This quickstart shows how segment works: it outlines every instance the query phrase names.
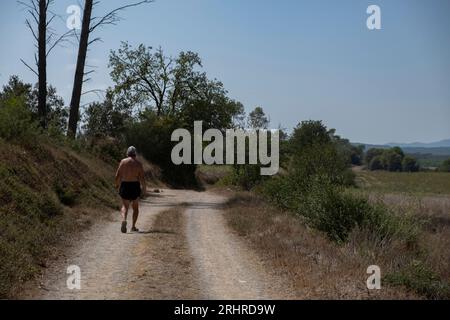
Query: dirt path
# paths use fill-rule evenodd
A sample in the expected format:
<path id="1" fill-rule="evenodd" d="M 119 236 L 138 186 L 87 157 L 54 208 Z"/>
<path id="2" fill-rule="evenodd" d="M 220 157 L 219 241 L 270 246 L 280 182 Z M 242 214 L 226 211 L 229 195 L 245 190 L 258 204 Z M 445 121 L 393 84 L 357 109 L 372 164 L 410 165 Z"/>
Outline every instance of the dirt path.
<path id="1" fill-rule="evenodd" d="M 209 193 L 201 193 L 197 199 L 191 203 L 186 212 L 187 218 L 187 237 L 190 249 L 194 257 L 196 267 L 203 292 L 204 297 L 208 299 L 276 299 L 291 298 L 284 285 L 272 275 L 266 272 L 259 258 L 237 236 L 233 234 L 227 226 L 219 207 L 226 199 L 215 194 Z"/>
<path id="2" fill-rule="evenodd" d="M 120 225 L 118 216 L 110 221 L 98 223 L 90 230 L 81 236 L 75 245 L 67 251 L 65 256 L 48 268 L 40 281 L 40 288 L 27 291 L 22 298 L 43 299 L 250 299 L 289 298 L 281 282 L 266 272 L 257 256 L 227 228 L 219 207 L 226 199 L 213 193 L 203 192 L 165 190 L 159 195 L 154 195 L 142 203 L 139 225 L 141 232 L 123 235 L 119 231 Z M 155 229 L 154 222 L 159 213 L 177 207 L 182 203 L 187 204 L 180 223 L 171 230 Z M 68 265 L 78 265 L 81 271 L 81 290 L 68 290 L 66 283 L 68 275 L 67 270 Z"/>

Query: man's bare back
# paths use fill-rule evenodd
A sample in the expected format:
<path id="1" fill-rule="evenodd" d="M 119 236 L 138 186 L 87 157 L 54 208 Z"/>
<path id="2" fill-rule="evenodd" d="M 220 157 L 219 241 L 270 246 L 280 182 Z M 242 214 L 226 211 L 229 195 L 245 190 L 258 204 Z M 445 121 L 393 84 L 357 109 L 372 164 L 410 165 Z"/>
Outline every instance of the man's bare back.
<path id="1" fill-rule="evenodd" d="M 142 164 L 135 158 L 130 157 L 123 159 L 120 163 L 117 173 L 116 178 L 121 180 L 119 182 L 140 182 L 143 186 L 145 183 L 144 174 L 144 170 Z"/>

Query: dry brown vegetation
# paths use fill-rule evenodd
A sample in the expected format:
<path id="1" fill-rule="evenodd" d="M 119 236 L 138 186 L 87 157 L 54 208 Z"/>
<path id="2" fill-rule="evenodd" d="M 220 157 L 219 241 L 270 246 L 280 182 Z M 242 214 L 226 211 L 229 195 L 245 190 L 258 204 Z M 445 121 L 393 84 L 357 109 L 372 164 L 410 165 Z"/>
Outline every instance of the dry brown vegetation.
<path id="1" fill-rule="evenodd" d="M 233 169 L 229 166 L 219 166 L 221 165 L 214 166 L 202 165 L 197 168 L 196 173 L 196 177 L 200 184 L 205 187 L 209 187 L 217 183 L 222 179 L 230 175 Z"/>
<path id="2" fill-rule="evenodd" d="M 166 187 L 166 186 L 162 181 L 162 174 L 161 169 L 157 166 L 155 164 L 151 163 L 143 157 L 142 156 L 138 156 L 138 160 L 143 164 L 145 174 L 145 178 L 149 187 Z"/>
<path id="3" fill-rule="evenodd" d="M 409 194 L 375 194 L 373 193 L 368 196 L 374 202 L 381 202 L 388 206 L 395 209 L 394 212 L 403 213 L 407 213 L 414 216 L 421 223 L 422 231 L 419 235 L 417 246 L 421 253 L 420 257 L 424 264 L 428 266 L 442 279 L 450 284 L 450 196 L 420 196 Z"/>
<path id="4" fill-rule="evenodd" d="M 258 251 L 273 271 L 286 277 L 291 280 L 299 298 L 316 299 L 415 299 L 422 297 L 400 285 L 395 287 L 383 282 L 381 290 L 367 290 L 366 283 L 368 276 L 366 272 L 368 265 L 380 265 L 383 275 L 396 268 L 395 264 L 402 263 L 411 258 L 405 244 L 399 243 L 379 244 L 367 239 L 368 233 L 357 229 L 351 234 L 348 242 L 342 246 L 331 241 L 322 233 L 308 227 L 301 217 L 297 217 L 266 204 L 263 200 L 254 194 L 247 193 L 235 195 L 228 204 L 226 210 L 226 216 L 231 227 L 240 235 L 246 238 Z"/>
<path id="5" fill-rule="evenodd" d="M 450 174 L 443 172 L 421 172 L 412 174 L 404 173 L 376 172 L 361 171 L 357 172 L 357 183 L 359 188 L 352 192 L 361 193 L 368 197 L 372 203 L 381 203 L 391 209 L 394 214 L 407 214 L 414 217 L 420 223 L 421 231 L 418 237 L 416 250 L 418 253 L 410 259 L 409 263 L 398 269 L 390 276 L 393 283 L 404 282 L 431 297 L 449 298 L 450 286 Z M 400 256 L 404 255 L 400 251 Z"/>
<path id="6" fill-rule="evenodd" d="M 46 264 L 47 258 L 58 254 L 56 248 L 63 241 L 67 240 L 73 232 L 89 226 L 94 219 L 106 216 L 100 212 L 110 212 L 112 208 L 118 208 L 118 204 L 113 186 L 113 167 L 88 155 L 82 155 L 68 148 L 37 141 L 33 145 L 23 146 L 9 144 L 0 140 L 0 225 L 1 229 L 0 246 L 0 297 L 10 297 L 20 285 L 40 271 Z"/>

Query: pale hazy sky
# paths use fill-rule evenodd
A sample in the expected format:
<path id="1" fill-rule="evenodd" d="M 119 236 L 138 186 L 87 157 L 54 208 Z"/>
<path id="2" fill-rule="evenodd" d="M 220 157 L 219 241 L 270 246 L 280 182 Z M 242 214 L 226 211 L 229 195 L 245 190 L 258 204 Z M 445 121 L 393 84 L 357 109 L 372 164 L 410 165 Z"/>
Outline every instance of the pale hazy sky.
<path id="1" fill-rule="evenodd" d="M 85 89 L 104 89 L 111 84 L 107 67 L 109 50 L 118 48 L 121 40 L 128 40 L 132 45 L 141 43 L 155 47 L 161 46 L 168 54 L 175 55 L 183 49 L 198 52 L 203 59 L 205 69 L 209 75 L 223 81 L 231 97 L 242 102 L 248 111 L 256 106 L 262 106 L 270 116 L 273 127 L 281 126 L 290 129 L 302 120 L 320 119 L 343 136 L 352 140 L 370 143 L 432 141 L 450 137 L 450 0 L 279 0 L 157 0 L 154 4 L 130 9 L 120 15 L 125 19 L 116 26 L 108 26 L 98 31 L 104 42 L 93 45 L 89 53 L 88 64 L 99 66 Z M 35 76 L 22 65 L 19 58 L 32 62 L 33 48 L 32 38 L 24 24 L 26 14 L 15 0 L 1 0 L 0 5 L 0 85 L 5 84 L 11 74 L 17 74 L 27 82 L 36 82 Z M 65 48 L 57 48 L 49 58 L 49 80 L 69 104 L 77 47 L 69 46 Z M 382 30 L 370 32 L 366 26 L 366 9 L 371 3 L 381 6 Z M 97 16 L 125 2 L 117 0 L 103 0 L 94 12 Z M 77 4 L 77 0 L 57 0 L 53 10 L 66 18 L 66 7 Z M 60 21 L 55 24 L 56 31 L 65 32 L 65 22 Z M 84 103 L 98 99 L 94 95 L 84 97 Z"/>

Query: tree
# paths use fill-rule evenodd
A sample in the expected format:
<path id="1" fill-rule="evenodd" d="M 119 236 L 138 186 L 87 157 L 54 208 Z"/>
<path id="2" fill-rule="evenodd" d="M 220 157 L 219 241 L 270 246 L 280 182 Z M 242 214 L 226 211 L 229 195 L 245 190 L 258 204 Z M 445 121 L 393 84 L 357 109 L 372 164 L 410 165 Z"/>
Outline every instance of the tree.
<path id="1" fill-rule="evenodd" d="M 151 47 L 147 47 L 142 44 L 134 48 L 124 41 L 119 49 L 111 52 L 109 65 L 112 69 L 111 76 L 115 84 L 114 92 L 121 103 L 131 108 L 154 110 L 156 116 L 161 118 L 168 117 L 176 118 L 182 127 L 192 129 L 194 121 L 202 121 L 205 129 L 211 128 L 224 129 L 232 127 L 239 116 L 243 114 L 243 108 L 242 104 L 227 97 L 227 92 L 220 81 L 208 79 L 205 73 L 200 70 L 202 65 L 200 57 L 195 52 L 181 52 L 176 59 L 166 56 L 161 48 L 154 51 Z"/>
<path id="2" fill-rule="evenodd" d="M 400 155 L 401 158 L 404 158 L 405 156 L 404 152 L 403 151 L 400 147 L 396 146 L 396 147 L 391 148 L 391 150 L 399 155 Z"/>
<path id="3" fill-rule="evenodd" d="M 201 60 L 197 54 L 192 52 L 181 52 L 177 59 L 166 56 L 161 48 L 153 52 L 151 47 L 147 47 L 141 44 L 134 50 L 127 42 L 123 42 L 119 50 L 111 51 L 109 65 L 112 69 L 111 78 L 116 84 L 116 93 L 120 95 L 131 105 L 139 105 L 154 108 L 157 116 L 172 114 L 176 113 L 190 102 L 197 100 L 205 100 L 207 95 L 217 96 L 218 91 L 225 91 L 220 83 L 207 80 L 205 74 L 195 70 L 196 67 L 201 67 Z"/>
<path id="4" fill-rule="evenodd" d="M 419 171 L 420 167 L 417 161 L 414 157 L 409 156 L 405 156 L 403 159 L 402 164 L 402 168 L 404 172 L 415 172 Z"/>
<path id="5" fill-rule="evenodd" d="M 31 113 L 33 121 L 39 122 L 41 116 L 38 111 L 39 91 L 38 84 L 33 89 L 33 86 L 20 80 L 18 76 L 11 76 L 7 85 L 4 86 L 2 92 L 0 92 L 0 101 L 5 101 L 11 99 L 18 99 L 23 101 L 24 105 Z M 68 114 L 67 110 L 64 106 L 64 100 L 57 94 L 56 89 L 50 85 L 47 88 L 46 102 L 45 104 L 46 114 L 45 123 L 53 130 L 62 133 L 66 127 Z"/>
<path id="6" fill-rule="evenodd" d="M 289 167 L 290 174 L 297 184 L 308 188 L 309 184 L 315 179 L 322 179 L 328 183 L 339 185 L 347 185 L 352 184 L 354 178 L 351 172 L 349 159 L 347 154 L 343 152 L 340 145 L 337 141 L 344 141 L 340 137 L 334 136 L 334 130 L 327 130 L 326 126 L 320 121 L 304 121 L 295 128 L 289 143 L 291 146 L 291 161 Z"/>
<path id="7" fill-rule="evenodd" d="M 369 170 L 387 170 L 393 172 L 399 172 L 403 170 L 403 161 L 405 156 L 403 150 L 399 147 L 395 147 L 388 149 L 381 149 L 373 148 L 368 150 L 366 154 L 365 160 Z"/>
<path id="8" fill-rule="evenodd" d="M 180 121 L 181 126 L 188 129 L 193 130 L 194 121 L 203 121 L 203 130 L 212 129 L 212 128 L 224 131 L 235 126 L 235 119 L 244 112 L 244 107 L 240 102 L 233 100 L 222 94 L 218 94 L 213 100 L 197 100 L 189 102 L 180 111 L 177 115 Z"/>
<path id="9" fill-rule="evenodd" d="M 52 0 L 31 0 L 27 2 L 19 1 L 19 3 L 25 7 L 31 16 L 33 21 L 30 23 L 30 19 L 26 19 L 26 24 L 33 36 L 37 44 L 38 51 L 37 56 L 35 53 L 35 62 L 37 70 L 21 59 L 21 60 L 38 78 L 38 101 L 37 108 L 40 126 L 46 129 L 47 125 L 48 114 L 47 105 L 47 58 L 51 51 L 60 43 L 66 40 L 68 36 L 72 33 L 72 29 L 60 36 L 53 32 L 50 26 L 56 15 L 52 13 L 49 18 L 50 6 L 55 2 Z M 37 30 L 33 27 L 33 23 L 37 25 Z"/>
<path id="10" fill-rule="evenodd" d="M 290 145 L 293 151 L 301 151 L 303 148 L 315 145 L 327 144 L 331 142 L 331 138 L 329 133 L 326 127 L 322 123 L 322 121 L 303 121 L 295 128 L 292 136 L 290 140 Z"/>
<path id="11" fill-rule="evenodd" d="M 400 148 L 396 147 L 384 151 L 382 157 L 383 157 L 386 168 L 386 170 L 393 172 L 398 172 L 402 171 L 402 163 L 404 155 L 403 151 Z"/>
<path id="12" fill-rule="evenodd" d="M 376 155 L 378 156 L 373 157 L 370 162 L 368 167 L 370 171 L 383 170 L 385 169 L 385 166 L 383 158 L 381 155 Z"/>
<path id="13" fill-rule="evenodd" d="M 376 148 L 370 148 L 366 153 L 365 157 L 365 161 L 366 165 L 370 168 L 371 167 L 371 163 L 372 161 L 375 157 L 383 155 L 384 151 L 384 149 Z M 375 169 L 378 170 L 380 169 Z"/>
<path id="14" fill-rule="evenodd" d="M 441 165 L 439 169 L 440 171 L 445 172 L 450 172 L 450 158 L 446 160 L 445 160 Z"/>
<path id="15" fill-rule="evenodd" d="M 248 125 L 250 128 L 257 129 L 267 129 L 269 125 L 270 122 L 268 118 L 261 107 L 257 107 L 249 114 L 248 119 Z"/>
<path id="16" fill-rule="evenodd" d="M 88 106 L 85 112 L 85 123 L 84 128 L 86 136 L 91 138 L 104 137 L 102 138 L 109 137 L 118 138 L 122 140 L 122 134 L 125 129 L 127 121 L 131 121 L 132 117 L 129 110 L 120 108 L 120 105 L 114 101 L 114 96 L 112 91 L 109 89 L 103 102 L 94 102 Z"/>
<path id="17" fill-rule="evenodd" d="M 3 90 L 0 93 L 0 101 L 3 100 L 3 101 L 7 100 L 11 98 L 17 98 L 19 97 L 26 101 L 28 107 L 31 109 L 31 105 L 30 105 L 32 98 L 32 85 L 22 82 L 19 77 L 13 74 L 10 78 L 7 84 L 3 86 Z"/>
<path id="18" fill-rule="evenodd" d="M 358 166 L 362 165 L 365 146 L 364 145 L 360 145 L 356 146 L 352 145 L 351 148 L 351 163 L 354 165 Z"/>
<path id="19" fill-rule="evenodd" d="M 332 141 L 336 144 L 337 148 L 344 158 L 346 158 L 350 164 L 360 166 L 358 165 L 362 165 L 362 161 L 365 147 L 364 145 L 353 145 L 348 139 L 342 138 L 338 135 L 336 135 L 336 129 L 329 129 L 328 133 Z"/>
<path id="20" fill-rule="evenodd" d="M 95 5 L 99 3 L 92 0 L 85 0 L 85 4 L 83 12 L 83 16 L 82 27 L 79 39 L 79 47 L 75 74 L 70 107 L 70 112 L 68 130 L 68 137 L 75 138 L 79 119 L 79 112 L 83 83 L 87 80 L 83 78 L 89 73 L 85 73 L 85 69 L 88 47 L 95 42 L 101 40 L 98 38 L 90 39 L 91 34 L 98 28 L 105 25 L 114 25 L 120 20 L 118 12 L 128 8 L 151 2 L 153 0 L 146 0 L 122 6 L 113 10 L 101 17 L 93 17 L 92 14 Z"/>
<path id="21" fill-rule="evenodd" d="M 209 90 L 211 94 L 226 93 L 221 82 L 215 81 L 208 81 L 206 74 L 196 71 L 197 67 L 202 67 L 202 63 L 198 54 L 190 51 L 186 52 L 181 52 L 175 62 L 175 66 L 172 71 L 173 77 L 173 81 L 172 86 L 169 90 L 169 98 L 170 110 L 173 114 L 185 106 L 192 97 L 201 98 L 198 94 L 199 92 L 198 88 L 202 85 L 211 88 L 215 87 L 217 90 Z"/>

